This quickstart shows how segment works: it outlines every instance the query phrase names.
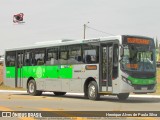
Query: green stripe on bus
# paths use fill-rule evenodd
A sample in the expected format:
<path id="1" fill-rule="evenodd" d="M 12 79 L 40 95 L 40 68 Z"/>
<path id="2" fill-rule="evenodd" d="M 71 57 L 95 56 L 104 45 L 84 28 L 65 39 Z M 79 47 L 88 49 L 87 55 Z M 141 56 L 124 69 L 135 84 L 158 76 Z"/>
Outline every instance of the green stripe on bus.
<path id="1" fill-rule="evenodd" d="M 23 66 L 23 68 L 18 68 L 18 77 L 19 79 L 21 75 L 23 79 L 24 78 L 28 78 L 30 77 L 37 78 L 58 78 L 71 79 L 73 75 L 72 70 L 73 72 L 73 69 L 71 65 L 58 65 L 56 66 Z M 15 78 L 15 67 L 6 67 L 6 78 Z"/>
<path id="2" fill-rule="evenodd" d="M 140 78 L 134 78 L 130 76 L 127 78 L 127 79 L 131 81 L 132 84 L 144 85 L 155 84 L 156 82 L 156 78 L 155 77 L 153 78 L 142 79 Z"/>
<path id="3" fill-rule="evenodd" d="M 22 69 L 22 77 L 25 78 L 33 77 L 34 78 L 45 78 L 45 66 L 24 66 Z"/>
<path id="4" fill-rule="evenodd" d="M 15 78 L 15 67 L 6 67 L 6 78 Z"/>
<path id="5" fill-rule="evenodd" d="M 46 66 L 46 72 L 45 76 L 48 78 L 67 78 L 65 79 L 69 78 L 72 78 L 72 74 L 73 76 L 72 71 L 72 66 L 66 65 L 60 65 L 56 66 Z"/>

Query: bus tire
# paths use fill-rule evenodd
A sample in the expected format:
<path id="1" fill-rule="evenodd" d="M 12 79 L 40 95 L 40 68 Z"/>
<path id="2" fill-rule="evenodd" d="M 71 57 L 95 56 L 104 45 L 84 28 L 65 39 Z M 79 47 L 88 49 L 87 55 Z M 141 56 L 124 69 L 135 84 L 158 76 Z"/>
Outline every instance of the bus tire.
<path id="1" fill-rule="evenodd" d="M 119 100 L 125 100 L 129 97 L 129 93 L 119 93 L 117 96 Z"/>
<path id="2" fill-rule="evenodd" d="M 62 96 L 66 94 L 66 92 L 55 92 L 53 93 L 57 96 Z"/>
<path id="3" fill-rule="evenodd" d="M 91 100 L 97 100 L 101 97 L 100 96 L 98 93 L 98 86 L 96 82 L 95 81 L 91 81 L 88 86 L 88 98 Z"/>
<path id="4" fill-rule="evenodd" d="M 38 91 L 37 89 L 35 80 L 30 80 L 27 87 L 27 90 L 29 94 L 34 96 L 38 96 L 42 94 L 42 91 Z"/>

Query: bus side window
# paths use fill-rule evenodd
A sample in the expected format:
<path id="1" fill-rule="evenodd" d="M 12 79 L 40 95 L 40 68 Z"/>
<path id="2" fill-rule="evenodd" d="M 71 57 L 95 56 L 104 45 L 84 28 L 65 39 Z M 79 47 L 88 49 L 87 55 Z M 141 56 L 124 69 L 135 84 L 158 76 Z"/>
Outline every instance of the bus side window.
<path id="1" fill-rule="evenodd" d="M 37 63 L 35 62 L 37 62 L 35 58 L 35 53 L 34 52 L 36 51 L 32 50 L 30 54 L 30 64 L 31 66 L 35 66 Z"/>
<path id="2" fill-rule="evenodd" d="M 58 59 L 59 64 L 67 64 L 68 62 L 68 46 L 62 46 L 60 47 L 59 56 L 59 61 Z"/>
<path id="3" fill-rule="evenodd" d="M 75 56 L 76 61 L 78 62 L 82 62 L 82 56 L 80 54 L 79 56 Z"/>
<path id="4" fill-rule="evenodd" d="M 118 77 L 118 59 L 119 53 L 118 44 L 115 44 L 113 48 L 113 70 L 112 75 L 114 79 Z"/>
<path id="5" fill-rule="evenodd" d="M 87 63 L 91 63 L 92 62 L 91 59 L 91 55 L 85 55 L 84 62 Z"/>
<path id="6" fill-rule="evenodd" d="M 51 65 L 58 64 L 58 48 L 48 48 L 47 51 L 46 64 L 47 65 Z"/>
<path id="7" fill-rule="evenodd" d="M 15 52 L 6 52 L 6 65 L 7 67 L 11 66 L 15 66 L 15 57 L 16 59 L 15 54 L 16 56 Z"/>
<path id="8" fill-rule="evenodd" d="M 99 58 L 97 57 L 99 56 L 98 53 L 99 55 L 98 48 L 97 46 L 88 45 L 84 45 L 82 46 L 83 52 L 83 63 L 91 64 L 96 63 L 98 63 L 99 59 L 98 61 Z"/>
<path id="9" fill-rule="evenodd" d="M 30 52 L 29 51 L 25 51 L 24 62 L 24 66 L 30 66 Z"/>
<path id="10" fill-rule="evenodd" d="M 36 65 L 44 65 L 45 61 L 45 49 L 36 49 L 35 52 L 35 58 L 33 59 L 33 63 Z"/>
<path id="11" fill-rule="evenodd" d="M 79 45 L 71 45 L 73 46 L 69 46 L 69 55 L 68 64 L 76 64 L 81 63 L 82 59 L 81 58 L 81 46 Z"/>

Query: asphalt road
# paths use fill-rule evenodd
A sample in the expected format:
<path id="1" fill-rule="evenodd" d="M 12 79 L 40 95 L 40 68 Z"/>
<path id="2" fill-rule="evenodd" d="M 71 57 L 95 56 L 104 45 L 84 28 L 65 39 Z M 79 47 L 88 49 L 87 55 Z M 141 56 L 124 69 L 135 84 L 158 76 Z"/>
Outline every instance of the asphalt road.
<path id="1" fill-rule="evenodd" d="M 58 97 L 51 93 L 43 93 L 42 96 L 32 96 L 28 95 L 25 91 L 21 92 L 7 92 L 9 91 L 4 92 L 0 91 L 0 111 L 160 111 L 160 96 L 149 96 L 145 95 L 145 96 L 136 95 L 131 95 L 128 99 L 124 101 L 120 101 L 114 96 L 102 96 L 100 100 L 98 101 L 94 101 L 83 98 L 83 94 L 67 94 L 64 96 Z M 155 120 L 159 118 L 149 117 L 153 120 Z M 82 120 L 82 117 L 78 119 Z M 27 119 L 26 117 L 25 120 Z"/>

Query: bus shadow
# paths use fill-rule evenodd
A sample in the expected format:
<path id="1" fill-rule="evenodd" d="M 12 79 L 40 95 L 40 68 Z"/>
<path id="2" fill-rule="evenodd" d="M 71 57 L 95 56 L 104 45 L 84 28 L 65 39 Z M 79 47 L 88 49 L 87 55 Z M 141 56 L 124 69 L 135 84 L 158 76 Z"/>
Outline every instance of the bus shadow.
<path id="1" fill-rule="evenodd" d="M 38 97 L 47 98 L 67 98 L 78 99 L 89 100 L 82 95 L 67 95 L 61 96 L 57 96 L 53 94 L 43 94 L 40 96 L 31 96 L 33 97 L 34 100 L 34 97 Z M 26 96 L 30 96 L 32 95 L 30 95 L 26 93 L 22 94 L 14 94 L 12 95 L 17 95 L 22 96 L 20 95 Z"/>
<path id="2" fill-rule="evenodd" d="M 130 97 L 126 100 L 120 100 L 115 96 L 101 96 L 99 100 L 96 101 L 110 102 L 125 103 L 129 103 L 127 104 L 132 103 L 160 103 L 160 98 L 156 98 L 142 97 Z M 44 97 L 44 98 L 48 97 L 53 98 L 59 98 L 74 99 L 88 100 L 90 100 L 86 98 L 82 95 L 68 95 L 60 96 L 56 96 L 53 94 L 43 94 L 40 96 L 38 97 Z M 21 95 L 30 96 L 29 94 L 15 94 L 17 95 Z M 36 96 L 33 96 L 33 100 L 34 98 Z"/>
<path id="3" fill-rule="evenodd" d="M 65 98 L 78 99 L 89 100 L 86 98 L 82 95 L 67 95 L 61 96 L 57 96 L 53 94 L 42 94 L 42 96 L 51 97 L 61 98 Z"/>

